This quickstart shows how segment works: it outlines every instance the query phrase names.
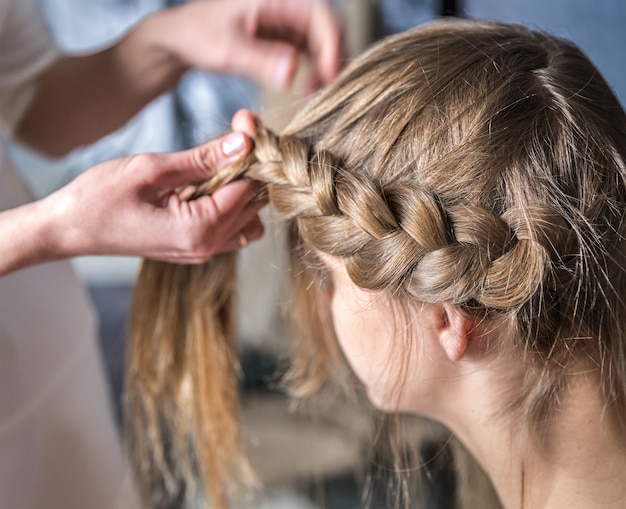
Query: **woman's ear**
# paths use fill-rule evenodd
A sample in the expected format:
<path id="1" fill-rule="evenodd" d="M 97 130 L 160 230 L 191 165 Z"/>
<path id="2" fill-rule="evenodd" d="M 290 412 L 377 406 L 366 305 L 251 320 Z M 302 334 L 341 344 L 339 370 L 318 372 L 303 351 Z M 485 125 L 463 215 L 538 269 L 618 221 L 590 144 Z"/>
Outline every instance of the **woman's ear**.
<path id="1" fill-rule="evenodd" d="M 471 320 L 466 317 L 454 306 L 444 302 L 441 306 L 438 328 L 439 341 L 448 358 L 453 361 L 459 361 L 465 353 L 468 345 L 470 332 L 472 327 Z"/>

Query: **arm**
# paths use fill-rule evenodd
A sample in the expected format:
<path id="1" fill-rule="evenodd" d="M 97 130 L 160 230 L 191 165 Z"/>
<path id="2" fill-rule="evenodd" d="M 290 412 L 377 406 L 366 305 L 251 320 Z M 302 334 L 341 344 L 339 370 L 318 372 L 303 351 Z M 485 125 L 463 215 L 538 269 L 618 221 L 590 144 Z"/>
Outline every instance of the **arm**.
<path id="1" fill-rule="evenodd" d="M 338 69 L 340 53 L 340 31 L 329 7 L 319 0 L 201 0 L 158 12 L 142 21 L 113 47 L 92 55 L 63 58 L 41 77 L 37 96 L 16 130 L 18 138 L 35 148 L 51 155 L 60 155 L 77 146 L 92 142 L 121 126 L 149 102 L 175 85 L 184 73 L 192 67 L 244 76 L 277 88 L 283 88 L 291 82 L 297 65 L 298 54 L 302 52 L 311 56 L 318 81 L 325 83 L 333 79 Z"/>
<path id="2" fill-rule="evenodd" d="M 217 253 L 239 248 L 238 233 L 242 232 L 249 241 L 259 238 L 264 231 L 257 214 L 264 202 L 258 199 L 258 186 L 247 180 L 236 181 L 220 189 L 212 195 L 188 202 L 180 199 L 175 190 L 181 186 L 207 179 L 226 164 L 241 157 L 250 150 L 252 143 L 248 137 L 238 132 L 188 151 L 168 154 L 134 156 L 106 162 L 91 168 L 65 187 L 41 200 L 0 213 L 0 238 L 13 240 L 0 251 L 0 275 L 33 265 L 78 255 L 93 254 L 118 254 L 133 255 L 180 263 L 201 263 Z"/>

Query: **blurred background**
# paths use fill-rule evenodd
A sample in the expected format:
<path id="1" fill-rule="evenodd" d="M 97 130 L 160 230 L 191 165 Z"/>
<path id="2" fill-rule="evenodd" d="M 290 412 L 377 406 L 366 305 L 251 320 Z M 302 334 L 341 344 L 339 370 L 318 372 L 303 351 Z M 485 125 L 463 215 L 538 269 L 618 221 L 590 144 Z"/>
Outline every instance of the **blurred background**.
<path id="1" fill-rule="evenodd" d="M 369 439 L 374 429 L 359 407 L 336 401 L 310 415 L 293 410 L 275 383 L 287 350 L 280 312 L 285 301 L 284 261 L 280 231 L 266 214 L 266 239 L 247 248 L 241 255 L 240 341 L 244 378 L 242 383 L 244 432 L 253 463 L 266 488 L 252 506 L 278 508 L 358 508 L 368 499 L 371 507 L 386 507 L 385 497 L 371 487 L 366 473 L 387 469 L 382 458 L 363 458 L 360 445 Z M 11 158 L 39 197 L 48 194 L 98 162 L 131 153 L 173 151 L 201 143 L 228 130 L 231 114 L 243 107 L 252 109 L 269 125 L 278 131 L 306 99 L 298 87 L 282 95 L 259 89 L 248 81 L 195 71 L 188 74 L 173 93 L 161 97 L 120 130 L 93 145 L 76 150 L 67 157 L 55 160 L 44 159 L 15 145 L 10 147 Z M 336 0 L 332 2 L 345 27 L 348 56 L 353 57 L 379 38 L 445 15 L 516 22 L 574 40 L 591 58 L 615 90 L 623 105 L 626 101 L 626 4 L 625 0 Z M 123 384 L 123 361 L 126 320 L 133 285 L 140 259 L 120 257 L 86 257 L 73 260 L 77 272 L 89 288 L 100 317 L 101 354 L 109 376 L 112 401 L 121 419 L 119 401 Z M 417 418 L 402 423 L 410 437 L 427 437 L 414 459 L 414 476 L 423 481 L 414 507 L 441 508 L 498 506 L 486 482 L 474 465 L 468 470 L 476 475 L 470 479 L 455 479 L 451 462 L 472 462 L 441 428 Z M 39 0 L 61 48 L 75 54 L 103 47 L 120 37 L 134 23 L 153 12 L 181 2 L 177 0 Z M 471 500 L 455 501 L 455 494 L 465 483 L 485 485 L 481 501 Z"/>

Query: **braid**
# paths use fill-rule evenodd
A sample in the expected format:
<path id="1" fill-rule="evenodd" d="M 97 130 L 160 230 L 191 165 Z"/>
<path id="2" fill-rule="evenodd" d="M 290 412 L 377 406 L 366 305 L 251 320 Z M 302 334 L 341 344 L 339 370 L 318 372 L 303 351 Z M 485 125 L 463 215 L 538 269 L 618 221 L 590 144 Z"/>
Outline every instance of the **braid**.
<path id="1" fill-rule="evenodd" d="M 397 289 L 417 299 L 432 302 L 450 301 L 459 304 L 471 301 L 487 308 L 507 310 L 527 303 L 545 281 L 547 270 L 562 262 L 555 255 L 570 250 L 571 236 L 560 215 L 545 205 L 512 206 L 499 215 L 479 206 L 464 204 L 445 206 L 435 193 L 416 183 L 394 182 L 388 185 L 371 179 L 363 172 L 354 171 L 342 166 L 341 160 L 326 150 L 314 151 L 302 140 L 292 136 L 277 137 L 265 128 L 260 128 L 255 151 L 256 162 L 249 166 L 245 176 L 261 181 L 267 185 L 271 203 L 286 218 L 298 218 L 299 231 L 311 246 L 330 255 L 345 258 L 349 274 L 357 285 L 372 290 Z"/>
<path id="2" fill-rule="evenodd" d="M 426 253 L 419 264 L 411 281 L 409 293 L 417 299 L 433 302 L 450 301 L 461 305 L 471 300 L 486 309 L 501 310 L 518 309 L 532 298 L 546 281 L 548 271 L 555 271 L 566 262 L 557 257 L 555 253 L 565 253 L 571 241 L 560 216 L 545 206 L 523 206 L 511 207 L 499 217 L 481 207 L 457 205 L 450 208 L 448 219 L 453 233 L 451 242 Z"/>

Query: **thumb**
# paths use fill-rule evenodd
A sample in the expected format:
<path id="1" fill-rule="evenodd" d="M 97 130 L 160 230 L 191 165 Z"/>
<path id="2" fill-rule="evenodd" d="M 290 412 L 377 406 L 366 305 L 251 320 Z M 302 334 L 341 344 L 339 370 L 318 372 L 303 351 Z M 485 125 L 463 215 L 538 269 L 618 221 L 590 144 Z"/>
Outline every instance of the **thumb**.
<path id="1" fill-rule="evenodd" d="M 298 58 L 298 51 L 292 46 L 283 42 L 255 39 L 250 40 L 242 39 L 234 50 L 234 54 L 231 71 L 236 74 L 240 74 L 277 90 L 283 90 L 291 84 L 297 68 Z"/>
<path id="2" fill-rule="evenodd" d="M 192 149 L 166 155 L 159 180 L 164 187 L 171 189 L 209 179 L 226 166 L 240 159 L 250 152 L 253 145 L 252 141 L 246 134 L 239 132 L 234 132 Z"/>

